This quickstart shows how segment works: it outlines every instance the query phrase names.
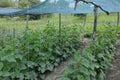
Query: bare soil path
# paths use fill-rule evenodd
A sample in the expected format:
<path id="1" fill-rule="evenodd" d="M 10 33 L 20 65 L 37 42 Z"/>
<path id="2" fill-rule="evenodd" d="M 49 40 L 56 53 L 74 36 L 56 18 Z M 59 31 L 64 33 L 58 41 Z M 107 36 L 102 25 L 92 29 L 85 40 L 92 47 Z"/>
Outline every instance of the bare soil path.
<path id="1" fill-rule="evenodd" d="M 113 62 L 113 66 L 109 69 L 107 76 L 107 80 L 120 80 L 120 39 L 118 42 L 117 40 L 116 47 L 116 51 L 115 58 Z"/>

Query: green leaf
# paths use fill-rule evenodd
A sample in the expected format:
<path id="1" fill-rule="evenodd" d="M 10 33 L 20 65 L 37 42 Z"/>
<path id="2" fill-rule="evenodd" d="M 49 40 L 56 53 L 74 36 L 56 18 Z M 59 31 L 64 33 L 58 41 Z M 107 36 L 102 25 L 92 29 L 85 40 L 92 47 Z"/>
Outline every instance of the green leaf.
<path id="1" fill-rule="evenodd" d="M 31 72 L 26 72 L 26 73 L 25 76 L 26 74 L 26 79 L 31 80 L 37 80 L 37 74 L 33 71 L 29 71 Z"/>
<path id="2" fill-rule="evenodd" d="M 10 76 L 10 73 L 6 71 L 3 71 L 2 74 L 3 77 L 7 77 Z"/>
<path id="3" fill-rule="evenodd" d="M 99 77 L 99 80 L 104 80 L 105 76 L 104 72 L 101 70 Z"/>
<path id="4" fill-rule="evenodd" d="M 68 74 L 69 73 L 73 73 L 75 70 L 74 66 L 72 65 L 70 65 L 67 69 Z"/>
<path id="5" fill-rule="evenodd" d="M 37 46 L 35 49 L 36 52 L 39 52 L 40 50 Z"/>
<path id="6" fill-rule="evenodd" d="M 32 68 L 37 65 L 35 62 L 31 61 L 27 61 L 27 66 L 30 68 Z"/>
<path id="7" fill-rule="evenodd" d="M 89 70 L 91 76 L 92 75 L 94 78 L 96 75 L 96 71 L 92 70 Z"/>
<path id="8" fill-rule="evenodd" d="M 80 67 L 80 72 L 86 75 L 90 75 L 90 73 L 88 69 L 83 66 Z"/>
<path id="9" fill-rule="evenodd" d="M 4 63 L 0 62 L 0 71 L 3 67 L 3 64 Z"/>
<path id="10" fill-rule="evenodd" d="M 104 58 L 104 54 L 98 54 L 98 58 Z"/>
<path id="11" fill-rule="evenodd" d="M 19 80 L 24 80 L 24 74 L 22 73 L 16 73 L 15 76 L 17 78 L 19 78 Z"/>
<path id="12" fill-rule="evenodd" d="M 77 80 L 85 80 L 85 78 L 81 75 L 77 75 Z"/>
<path id="13" fill-rule="evenodd" d="M 58 80 L 71 80 L 71 79 L 64 77 L 60 78 L 56 79 Z"/>
<path id="14" fill-rule="evenodd" d="M 24 70 L 27 69 L 26 65 L 22 63 L 20 65 L 19 63 L 19 68 L 20 70 Z"/>
<path id="15" fill-rule="evenodd" d="M 23 56 L 24 55 L 18 54 L 17 55 L 16 53 L 15 58 L 17 58 L 21 60 L 22 60 Z"/>
<path id="16" fill-rule="evenodd" d="M 47 67 L 47 71 L 48 70 L 52 71 L 54 67 L 54 65 L 53 64 L 49 64 Z"/>
<path id="17" fill-rule="evenodd" d="M 80 63 L 86 67 L 88 68 L 90 66 L 90 62 L 86 59 L 83 59 L 83 61 L 82 59 Z"/>
<path id="18" fill-rule="evenodd" d="M 5 61 L 12 62 L 16 62 L 16 61 L 14 57 L 15 56 L 11 54 L 9 55 L 8 55 L 1 57 L 1 61 Z"/>

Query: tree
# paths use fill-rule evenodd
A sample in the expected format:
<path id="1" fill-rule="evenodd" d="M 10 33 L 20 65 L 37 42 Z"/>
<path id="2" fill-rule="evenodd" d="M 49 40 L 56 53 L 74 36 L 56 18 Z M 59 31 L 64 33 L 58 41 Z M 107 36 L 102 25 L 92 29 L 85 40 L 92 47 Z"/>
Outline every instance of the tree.
<path id="1" fill-rule="evenodd" d="M 30 4 L 30 6 L 34 6 L 32 5 L 36 4 L 40 2 L 40 0 L 28 0 Z"/>
<path id="2" fill-rule="evenodd" d="M 40 0 L 18 0 L 18 8 L 27 8 L 32 6 L 40 2 Z M 50 18 L 51 14 L 40 14 L 37 15 L 33 14 L 35 15 L 30 15 L 29 19 L 32 20 L 36 20 L 41 18 L 41 16 L 46 16 L 47 15 L 48 18 L 49 16 Z"/>
<path id="3" fill-rule="evenodd" d="M 27 8 L 32 6 L 40 2 L 40 0 L 18 0 L 18 8 Z M 40 19 L 41 15 L 30 15 L 29 19 L 31 20 L 35 20 Z M 24 18 L 24 17 L 23 16 L 23 18 Z"/>
<path id="4" fill-rule="evenodd" d="M 27 8 L 29 5 L 29 7 L 34 5 L 40 2 L 40 0 L 19 0 L 18 4 L 19 2 L 18 7 L 21 8 Z"/>
<path id="5" fill-rule="evenodd" d="M 14 5 L 14 4 L 13 0 L 0 0 L 0 7 L 13 7 Z"/>

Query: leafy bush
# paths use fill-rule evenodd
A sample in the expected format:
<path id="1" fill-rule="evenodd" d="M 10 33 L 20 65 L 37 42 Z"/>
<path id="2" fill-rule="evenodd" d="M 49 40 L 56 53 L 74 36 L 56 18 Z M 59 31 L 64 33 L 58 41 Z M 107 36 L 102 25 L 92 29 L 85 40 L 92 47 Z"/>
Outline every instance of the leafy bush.
<path id="1" fill-rule="evenodd" d="M 74 16 L 81 18 L 79 19 L 84 19 L 87 15 L 88 14 L 74 14 Z"/>
<path id="2" fill-rule="evenodd" d="M 75 51 L 75 57 L 74 61 L 72 61 L 70 65 L 66 71 L 64 76 L 63 77 L 58 79 L 59 80 L 104 80 L 105 78 L 106 71 L 107 71 L 112 64 L 111 63 L 113 59 L 115 48 L 116 36 L 113 31 L 114 30 L 111 29 L 107 30 L 100 34 L 97 38 L 96 42 L 92 42 L 88 48 L 84 50 L 82 54 L 78 53 L 81 51 Z"/>
<path id="3" fill-rule="evenodd" d="M 13 7 L 14 6 L 14 2 L 11 0 L 0 0 L 0 7 Z"/>
<path id="4" fill-rule="evenodd" d="M 73 54 L 73 49 L 78 49 L 78 46 L 81 45 L 79 38 L 80 33 L 77 27 L 65 27 L 63 26 L 61 37 L 60 39 L 59 36 L 59 30 L 56 28 L 55 28 L 54 24 L 48 24 L 48 25 L 45 29 L 35 30 L 28 30 L 26 34 L 16 38 L 10 37 L 10 39 L 8 39 L 9 37 L 0 38 L 2 39 L 0 41 L 3 41 L 2 46 L 0 46 L 0 79 L 5 80 L 17 80 L 15 79 L 24 80 L 31 80 L 44 79 L 46 71 L 47 72 L 48 72 L 52 71 L 54 67 L 60 65 L 58 64 L 69 56 Z M 61 42 L 58 40 L 61 39 Z"/>

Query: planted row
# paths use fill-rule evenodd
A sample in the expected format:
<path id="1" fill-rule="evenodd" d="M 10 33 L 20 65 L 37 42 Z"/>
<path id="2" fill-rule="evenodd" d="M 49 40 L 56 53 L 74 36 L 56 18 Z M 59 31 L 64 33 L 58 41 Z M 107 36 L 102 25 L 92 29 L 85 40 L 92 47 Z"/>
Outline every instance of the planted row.
<path id="1" fill-rule="evenodd" d="M 106 73 L 108 69 L 109 69 L 112 64 L 113 59 L 115 51 L 115 46 L 116 38 L 115 31 L 114 33 L 112 29 L 107 30 L 106 28 L 106 31 L 105 31 L 101 33 L 100 34 L 97 38 L 96 42 L 91 42 L 90 46 L 86 49 L 84 50 L 82 54 L 80 54 L 80 51 L 75 51 L 75 58 L 71 63 L 67 70 L 65 71 L 65 75 L 61 78 L 57 79 L 60 80 L 105 80 L 106 76 Z"/>
<path id="2" fill-rule="evenodd" d="M 79 49 L 77 48 L 81 45 L 80 36 L 80 32 L 77 27 L 63 27 L 61 35 L 61 38 L 59 35 L 59 30 L 53 25 L 48 25 L 46 28 L 37 30 L 33 30 L 29 29 L 25 35 L 22 35 L 18 37 L 9 39 L 10 38 L 5 37 L 0 40 L 1 41 L 3 42 L 1 46 L 0 47 L 0 79 L 3 80 L 17 80 L 15 79 L 22 80 L 31 80 L 44 79 L 45 77 L 45 73 L 52 71 L 54 67 L 59 65 L 59 63 L 68 57 L 73 54 L 73 49 Z"/>

